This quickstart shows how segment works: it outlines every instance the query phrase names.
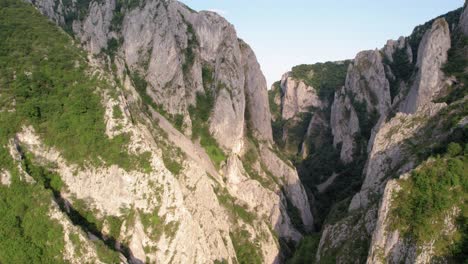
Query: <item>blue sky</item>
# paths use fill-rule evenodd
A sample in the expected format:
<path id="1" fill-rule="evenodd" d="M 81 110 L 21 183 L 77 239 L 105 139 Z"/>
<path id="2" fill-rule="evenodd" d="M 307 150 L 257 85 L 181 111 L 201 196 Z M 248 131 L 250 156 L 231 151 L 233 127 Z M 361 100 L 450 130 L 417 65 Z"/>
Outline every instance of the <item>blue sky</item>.
<path id="1" fill-rule="evenodd" d="M 216 11 L 222 15 L 235 26 L 239 37 L 251 45 L 255 52 L 268 82 L 269 86 L 275 81 L 280 79 L 282 74 L 298 64 L 307 64 L 332 60 L 352 59 L 361 50 L 380 48 L 385 44 L 387 40 L 409 35 L 414 27 L 442 14 L 463 6 L 464 0 L 312 0 L 290 0 L 286 1 L 272 0 L 181 0 L 195 10 L 209 10 Z"/>

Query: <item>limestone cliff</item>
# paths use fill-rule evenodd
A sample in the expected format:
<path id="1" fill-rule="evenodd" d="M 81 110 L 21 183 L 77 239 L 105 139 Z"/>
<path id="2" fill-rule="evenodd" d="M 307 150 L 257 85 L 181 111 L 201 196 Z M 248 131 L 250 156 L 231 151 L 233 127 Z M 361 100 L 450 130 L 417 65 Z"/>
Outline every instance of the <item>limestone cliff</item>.
<path id="1" fill-rule="evenodd" d="M 415 113 L 419 108 L 432 101 L 439 91 L 444 89 L 443 79 L 444 78 L 441 66 L 447 62 L 447 53 L 451 46 L 450 32 L 448 23 L 443 19 L 438 19 L 433 24 L 430 30 L 425 33 L 418 49 L 418 59 L 416 66 L 418 69 L 418 73 L 415 78 L 415 81 L 408 94 L 405 102 L 400 108 L 402 112 L 411 113 Z"/>
<path id="2" fill-rule="evenodd" d="M 448 227 L 435 231 L 423 238 L 413 230 L 408 230 L 408 223 L 399 226 L 405 206 L 410 206 L 414 200 L 395 202 L 394 198 L 401 195 L 410 196 L 418 191 L 410 190 L 414 177 L 418 177 L 421 165 L 426 171 L 434 162 L 431 156 L 442 151 L 451 141 L 463 145 L 466 141 L 466 109 L 462 106 L 466 104 L 466 32 L 466 10 L 458 9 L 415 28 L 411 36 L 388 41 L 382 49 L 361 52 L 350 62 L 345 75 L 337 79 L 342 80 L 342 85 L 333 87 L 332 92 L 320 111 L 302 109 L 315 99 L 315 94 L 294 83 L 288 86 L 296 89 L 292 93 L 274 86 L 270 92 L 270 105 L 274 119 L 273 124 L 280 124 L 300 112 L 310 113 L 310 123 L 300 140 L 301 148 L 296 150 L 295 164 L 299 170 L 300 176 L 310 196 L 314 197 L 315 221 L 322 231 L 310 237 L 320 236 L 320 240 L 311 251 L 316 253 L 315 258 L 308 261 L 319 263 L 355 263 L 359 262 L 376 263 L 428 263 L 437 259 L 450 262 L 462 256 L 453 257 L 448 252 L 451 245 L 464 245 L 456 238 L 464 229 L 455 222 L 463 209 L 460 204 L 436 213 L 430 210 L 426 213 L 427 225 L 445 223 Z M 302 82 L 313 81 L 313 73 L 301 65 L 295 68 Z M 304 258 L 307 246 L 302 246 L 293 260 Z M 436 158 L 438 166 L 444 167 L 448 157 L 441 159 Z M 282 143 L 292 141 L 283 131 Z M 301 94 L 300 100 L 295 99 L 296 94 Z M 458 170 L 458 177 L 464 177 Z M 418 226 L 412 222 L 409 226 Z M 277 136 L 274 141 L 280 142 Z"/>
<path id="3" fill-rule="evenodd" d="M 86 233 L 105 244 L 108 249 L 117 252 L 123 262 L 180 263 L 246 262 L 280 263 L 284 257 L 280 244 L 294 245 L 303 237 L 302 232 L 313 230 L 313 219 L 308 198 L 296 171 L 289 161 L 280 158 L 272 138 L 271 117 L 268 101 L 266 82 L 255 56 L 249 46 L 237 37 L 234 27 L 216 13 L 204 11 L 197 13 L 178 1 L 64 1 L 40 0 L 30 2 L 44 15 L 64 29 L 75 41 L 87 54 L 84 64 L 88 74 L 102 82 L 96 92 L 102 106 L 106 137 L 122 144 L 126 154 L 139 156 L 143 168 L 128 169 L 118 162 L 104 166 L 83 160 L 84 166 L 66 158 L 60 145 L 45 141 L 37 126 L 23 125 L 15 133 L 9 144 L 10 149 L 21 149 L 20 156 L 29 157 L 27 161 L 45 168 L 58 175 L 66 187 L 56 193 L 59 210 L 54 209 L 51 214 L 62 222 L 68 239 L 70 211 L 81 217 L 92 217 L 92 223 L 83 224 L 79 238 L 84 244 L 82 251 L 89 252 L 89 260 L 96 258 L 97 250 L 87 239 Z M 10 170 L 1 170 L 2 183 L 8 184 Z M 31 173 L 25 169 L 24 178 Z M 16 164 L 21 167 L 22 158 Z"/>
<path id="4" fill-rule="evenodd" d="M 436 259 L 451 259 L 444 252 L 447 243 L 457 243 L 454 237 L 458 227 L 453 223 L 461 207 L 451 208 L 443 220 L 449 226 L 436 232 L 430 241 L 414 239 L 414 234 L 402 236 L 403 231 L 395 227 L 396 215 L 391 212 L 402 206 L 392 203 L 399 186 L 391 177 L 410 178 L 414 169 L 429 156 L 434 149 L 440 148 L 452 140 L 459 140 L 456 131 L 466 129 L 462 123 L 447 123 L 447 119 L 461 120 L 467 116 L 461 105 L 466 104 L 466 98 L 459 97 L 449 105 L 442 103 L 433 103 L 437 99 L 442 102 L 443 92 L 447 85 L 455 85 L 442 71 L 446 62 L 451 40 L 462 26 L 460 23 L 451 33 L 444 18 L 439 18 L 433 22 L 424 33 L 417 49 L 417 60 L 415 70 L 407 84 L 400 76 L 398 85 L 401 93 L 396 96 L 392 107 L 388 89 L 384 111 L 380 112 L 380 118 L 369 137 L 367 160 L 363 173 L 365 177 L 360 191 L 350 200 L 347 214 L 336 222 L 331 222 L 325 226 L 315 260 L 319 261 L 333 257 L 339 263 L 347 263 L 352 251 L 354 258 L 371 263 L 428 263 Z M 392 52 L 388 44 L 384 49 L 389 65 L 383 78 L 397 79 L 391 72 L 396 70 L 389 56 Z M 399 44 L 400 49 L 409 57 L 411 53 L 406 44 Z M 445 237 L 444 243 L 436 237 Z M 405 43 L 400 38 L 399 43 Z M 390 88 L 386 85 L 381 87 Z"/>

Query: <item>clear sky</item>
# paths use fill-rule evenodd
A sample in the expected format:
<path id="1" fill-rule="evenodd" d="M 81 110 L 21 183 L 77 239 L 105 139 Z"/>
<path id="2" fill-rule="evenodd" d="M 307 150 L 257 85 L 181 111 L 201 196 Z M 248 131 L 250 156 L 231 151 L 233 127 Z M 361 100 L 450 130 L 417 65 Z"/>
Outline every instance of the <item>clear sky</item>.
<path id="1" fill-rule="evenodd" d="M 380 48 L 385 44 L 387 40 L 409 35 L 414 27 L 442 14 L 463 6 L 464 0 L 290 0 L 286 1 L 274 0 L 181 0 L 195 10 L 206 10 L 217 11 L 235 26 L 239 37 L 251 45 L 255 52 L 268 82 L 269 86 L 295 65 L 335 60 L 351 59 L 361 50 Z"/>

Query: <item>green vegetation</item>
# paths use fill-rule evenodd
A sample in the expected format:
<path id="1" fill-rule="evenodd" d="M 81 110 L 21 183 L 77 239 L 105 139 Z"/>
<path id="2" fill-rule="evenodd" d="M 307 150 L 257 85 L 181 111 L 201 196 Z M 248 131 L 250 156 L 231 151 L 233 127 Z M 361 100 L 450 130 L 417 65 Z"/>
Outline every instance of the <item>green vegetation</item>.
<path id="1" fill-rule="evenodd" d="M 377 122 L 379 118 L 378 112 L 374 109 L 370 114 L 367 108 L 368 106 L 366 101 L 361 102 L 355 99 L 355 96 L 349 94 L 349 98 L 351 98 L 352 104 L 357 115 L 359 121 L 360 133 L 364 141 L 367 143 L 371 135 L 372 128 L 374 127 Z"/>
<path id="2" fill-rule="evenodd" d="M 19 179 L 17 170 L 12 170 L 12 183 L 9 187 L 0 184 L 0 263 L 65 263 L 62 257 L 62 253 L 64 249 L 64 237 L 61 225 L 57 221 L 49 219 L 49 209 L 53 196 L 51 192 L 46 190 L 40 183 L 30 184 Z"/>
<path id="3" fill-rule="evenodd" d="M 304 224 L 303 224 L 301 215 L 300 211 L 292 202 L 287 196 L 288 195 L 283 195 L 286 197 L 287 207 L 287 212 L 293 226 L 298 230 L 303 233 L 305 233 Z M 284 193 L 285 193 L 284 189 L 283 192 Z"/>
<path id="4" fill-rule="evenodd" d="M 75 1 L 69 0 L 65 0 L 61 3 L 63 3 L 64 9 L 66 9 L 66 12 L 64 14 L 65 28 L 64 26 L 65 31 L 71 35 L 73 35 L 73 31 L 72 26 L 74 20 L 83 20 L 88 13 L 89 11 L 89 6 L 91 2 L 91 0 L 79 0 Z"/>
<path id="5" fill-rule="evenodd" d="M 340 162 L 340 151 L 333 146 L 333 138 L 331 130 L 329 127 L 320 127 L 319 129 L 312 131 L 311 136 L 311 141 L 306 142 L 308 148 L 309 156 L 304 159 L 300 164 L 297 164 L 299 172 L 313 172 L 312 177 L 306 177 L 300 179 L 307 186 L 313 186 L 323 182 L 336 171 L 339 171 L 342 166 Z"/>
<path id="6" fill-rule="evenodd" d="M 293 160 L 296 158 L 296 154 L 301 150 L 303 140 L 306 134 L 312 117 L 315 110 L 311 109 L 310 112 L 306 112 L 297 114 L 295 118 L 285 121 L 282 129 L 285 130 L 288 136 L 286 141 L 281 145 L 286 153 L 290 156 L 289 158 Z"/>
<path id="7" fill-rule="evenodd" d="M 105 133 L 104 112 L 97 89 L 113 89 L 108 83 L 88 74 L 88 68 L 85 54 L 73 45 L 70 39 L 29 5 L 18 1 L 3 1 L 0 11 L 0 78 L 0 92 L 4 102 L 15 102 L 15 112 L 0 112 L 0 142 L 2 146 L 24 125 L 32 125 L 45 144 L 57 148 L 67 161 L 81 165 L 91 164 L 95 166 L 116 164 L 127 170 L 134 170 L 144 166 L 147 161 L 140 156 L 128 154 L 125 148 L 129 141 L 129 136 L 125 134 L 109 139 Z M 0 152 L 5 151 L 1 146 Z"/>
<path id="8" fill-rule="evenodd" d="M 120 263 L 120 256 L 118 252 L 111 250 L 110 251 L 108 247 L 103 241 L 99 240 L 97 240 L 92 242 L 95 246 L 97 255 L 100 261 L 104 262 L 105 263 Z"/>
<path id="9" fill-rule="evenodd" d="M 111 247 L 115 246 L 115 241 L 120 235 L 120 229 L 123 221 L 117 217 L 111 216 L 104 219 L 95 218 L 96 212 L 89 210 L 83 200 L 75 200 L 73 204 L 74 207 L 70 207 L 67 212 L 72 222 L 85 230 L 89 231 L 96 235 L 100 236 L 104 221 L 107 221 L 110 230 L 109 235 L 111 236 L 109 240 L 103 237 L 102 240 L 97 240 L 93 241 L 99 259 L 107 263 L 116 263 L 119 259 L 119 253 L 112 249 Z M 45 189 L 51 191 L 55 200 L 63 210 L 64 202 L 61 197 L 60 191 L 63 185 L 62 181 L 59 175 L 49 170 L 42 166 L 35 165 L 32 161 L 30 154 L 25 154 L 22 161 L 22 166 L 25 172 L 35 180 L 37 185 L 39 185 Z M 80 241 L 76 234 L 74 234 L 75 245 L 80 246 Z M 81 248 L 78 248 L 77 254 L 81 254 Z"/>
<path id="10" fill-rule="evenodd" d="M 462 238 L 467 239 L 467 234 L 457 235 L 449 237 L 440 232 L 446 227 L 444 221 L 447 214 L 455 207 L 461 209 L 460 222 L 463 225 L 457 227 L 459 233 L 466 231 L 466 222 L 468 211 L 467 203 L 468 183 L 468 143 L 465 147 L 464 153 L 461 145 L 457 143 L 452 143 L 447 146 L 446 154 L 434 157 L 430 159 L 418 169 L 412 172 L 410 178 L 406 180 L 400 180 L 399 183 L 402 188 L 394 197 L 392 210 L 391 228 L 400 230 L 406 237 L 411 239 L 419 245 L 436 238 L 436 249 L 438 254 L 443 254 L 449 257 L 457 257 L 467 249 L 459 246 L 466 246 L 467 241 L 461 241 Z"/>
<path id="11" fill-rule="evenodd" d="M 236 252 L 237 262 L 240 264 L 260 264 L 264 261 L 260 252 L 260 247 L 255 243 L 251 242 L 251 236 L 249 232 L 243 229 L 241 229 L 230 233 L 231 240 L 233 244 L 234 248 Z"/>
<path id="12" fill-rule="evenodd" d="M 72 243 L 74 247 L 74 252 L 77 257 L 82 257 L 83 253 L 83 246 L 78 234 L 74 233 L 69 233 L 69 239 Z"/>
<path id="13" fill-rule="evenodd" d="M 285 125 L 286 121 L 282 119 L 282 113 L 281 104 L 277 105 L 275 102 L 275 97 L 282 96 L 282 91 L 280 81 L 274 83 L 272 89 L 268 91 L 269 102 L 270 110 L 272 117 L 272 123 L 271 121 L 272 126 L 273 138 L 276 143 L 280 146 L 284 146 L 283 137 L 283 126 Z"/>
<path id="14" fill-rule="evenodd" d="M 187 77 L 190 70 L 194 63 L 195 59 L 196 49 L 198 48 L 199 44 L 196 34 L 193 27 L 189 22 L 185 21 L 184 17 L 184 21 L 186 25 L 188 38 L 187 46 L 184 51 L 185 60 L 182 66 L 182 69 L 185 77 Z"/>
<path id="15" fill-rule="evenodd" d="M 235 198 L 231 196 L 227 190 L 225 189 L 219 189 L 219 187 L 215 187 L 215 192 L 218 198 L 219 203 L 228 210 L 229 214 L 230 212 L 231 221 L 237 221 L 238 219 L 242 219 L 243 221 L 247 223 L 252 224 L 255 219 L 256 218 L 254 214 L 247 211 L 244 207 L 239 205 L 234 202 Z"/>
<path id="16" fill-rule="evenodd" d="M 268 91 L 268 92 L 270 111 L 274 120 L 280 120 L 281 118 L 281 110 L 280 108 L 281 106 L 275 103 L 275 97 L 280 96 L 281 96 L 282 92 L 280 81 L 278 81 L 274 83 L 272 89 Z"/>
<path id="17" fill-rule="evenodd" d="M 390 92 L 392 100 L 398 95 L 401 81 L 408 83 L 415 69 L 415 64 L 410 62 L 410 57 L 409 59 L 406 52 L 406 48 L 400 48 L 402 49 L 397 48 L 393 55 L 393 63 L 388 58 L 384 57 L 384 62 L 389 65 L 392 72 L 395 78 L 388 78 L 390 81 Z"/>
<path id="18" fill-rule="evenodd" d="M 459 29 L 452 33 L 452 46 L 448 53 L 448 60 L 443 69 L 446 74 L 450 76 L 455 76 L 458 82 L 452 85 L 449 89 L 446 96 L 439 101 L 451 103 L 459 98 L 462 98 L 468 95 L 468 76 L 465 71 L 468 64 L 468 39 Z"/>
<path id="19" fill-rule="evenodd" d="M 179 175 L 183 168 L 183 166 L 176 160 L 170 155 L 163 153 L 162 159 L 163 157 L 163 162 L 165 166 L 169 171 L 175 175 Z"/>
<path id="20" fill-rule="evenodd" d="M 47 189 L 50 189 L 56 192 L 60 192 L 61 188 L 63 187 L 63 183 L 60 176 L 56 173 L 52 172 L 41 166 L 34 165 L 31 161 L 31 157 L 26 154 L 23 158 L 22 163 L 25 171 L 39 184 L 43 186 Z"/>
<path id="21" fill-rule="evenodd" d="M 254 166 L 259 166 L 262 168 L 265 166 L 259 158 L 259 154 L 253 139 L 249 139 L 246 145 L 247 151 L 242 157 L 242 161 L 244 168 L 247 173 L 252 179 L 257 181 L 264 187 L 271 190 L 274 185 L 274 177 L 272 176 L 269 178 L 263 177 L 259 174 L 258 169 Z M 268 175 L 268 170 L 264 169 L 267 173 Z"/>
<path id="22" fill-rule="evenodd" d="M 116 239 L 120 237 L 121 228 L 123 223 L 123 221 L 121 218 L 114 216 L 110 216 L 106 218 L 106 222 L 109 227 L 109 235 L 114 238 Z"/>
<path id="23" fill-rule="evenodd" d="M 165 223 L 165 217 L 159 217 L 159 208 L 157 208 L 151 213 L 145 213 L 140 211 L 139 215 L 140 215 L 141 222 L 146 232 L 150 237 L 154 241 L 158 241 L 163 234 L 169 238 L 174 238 L 176 233 L 178 230 L 180 223 L 176 221 L 172 221 L 168 223 Z"/>
<path id="24" fill-rule="evenodd" d="M 162 225 L 164 221 L 160 216 L 159 218 L 159 211 L 158 209 L 150 213 L 146 213 L 140 212 L 140 216 L 141 222 L 146 231 L 151 238 L 157 241 L 159 239 L 163 232 Z"/>
<path id="25" fill-rule="evenodd" d="M 123 118 L 123 114 L 119 106 L 118 105 L 114 105 L 113 108 L 113 118 L 115 119 L 119 119 Z"/>
<path id="26" fill-rule="evenodd" d="M 292 77 L 299 80 L 303 80 L 306 84 L 315 88 L 322 99 L 330 99 L 334 94 L 335 90 L 343 86 L 345 82 L 348 66 L 350 62 L 349 60 L 338 63 L 334 62 L 317 63 L 310 65 L 301 65 L 293 67 L 291 74 Z"/>
<path id="27" fill-rule="evenodd" d="M 114 14 L 112 18 L 111 25 L 111 29 L 112 31 L 117 32 L 121 31 L 122 27 L 122 23 L 126 12 L 133 9 L 137 7 L 140 7 L 144 1 L 138 0 L 117 0 L 116 3 Z"/>
<path id="28" fill-rule="evenodd" d="M 111 38 L 107 43 L 107 48 L 106 48 L 101 51 L 109 55 L 112 60 L 113 60 L 119 48 L 122 44 L 123 42 L 123 38 L 118 39 L 114 38 Z"/>
<path id="29" fill-rule="evenodd" d="M 211 92 L 207 91 L 206 94 L 197 93 L 196 102 L 196 106 L 190 106 L 189 111 L 192 122 L 192 139 L 200 139 L 200 143 L 216 166 L 219 168 L 222 162 L 226 160 L 226 156 L 218 144 L 209 131 L 208 122 L 211 113 L 214 106 L 214 98 Z"/>
<path id="30" fill-rule="evenodd" d="M 311 263 L 309 264 L 315 263 L 315 259 L 316 251 L 318 248 L 320 240 L 321 234 L 317 233 L 316 234 L 312 234 L 304 237 L 299 244 L 293 258 L 287 261 L 287 264 L 296 264 Z"/>

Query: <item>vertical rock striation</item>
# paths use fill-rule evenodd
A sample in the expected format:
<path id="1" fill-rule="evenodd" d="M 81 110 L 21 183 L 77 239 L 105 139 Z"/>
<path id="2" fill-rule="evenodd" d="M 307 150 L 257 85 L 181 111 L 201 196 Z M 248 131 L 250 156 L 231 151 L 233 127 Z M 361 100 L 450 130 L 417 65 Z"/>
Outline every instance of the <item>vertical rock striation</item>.
<path id="1" fill-rule="evenodd" d="M 444 87 L 443 81 L 444 75 L 441 68 L 447 60 L 447 53 L 451 46 L 451 42 L 449 26 L 444 18 L 435 20 L 432 26 L 424 35 L 418 49 L 418 57 L 416 67 L 418 68 L 418 72 L 415 78 L 415 81 L 408 94 L 405 101 L 400 108 L 401 111 L 407 113 L 414 113 L 423 106 L 431 102 L 434 98 Z"/>

